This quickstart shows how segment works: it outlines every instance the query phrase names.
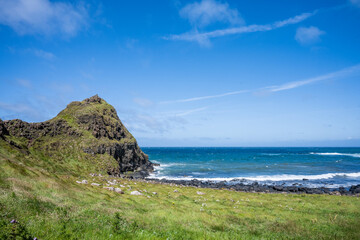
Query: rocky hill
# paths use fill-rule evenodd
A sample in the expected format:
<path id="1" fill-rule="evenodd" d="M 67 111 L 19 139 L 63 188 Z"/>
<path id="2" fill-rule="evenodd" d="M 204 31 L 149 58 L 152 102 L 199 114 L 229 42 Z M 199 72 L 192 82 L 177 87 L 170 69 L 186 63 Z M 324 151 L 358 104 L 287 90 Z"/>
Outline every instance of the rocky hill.
<path id="1" fill-rule="evenodd" d="M 0 149 L 9 151 L 27 158 L 30 165 L 43 166 L 54 172 L 86 172 L 90 171 L 105 172 L 111 175 L 119 175 L 124 173 L 131 174 L 135 176 L 145 176 L 153 170 L 153 164 L 148 160 L 148 156 L 142 152 L 135 139 L 121 122 L 117 114 L 115 109 L 104 100 L 96 95 L 80 102 L 72 102 L 54 118 L 45 122 L 35 123 L 30 123 L 17 119 L 4 121 L 0 120 Z"/>

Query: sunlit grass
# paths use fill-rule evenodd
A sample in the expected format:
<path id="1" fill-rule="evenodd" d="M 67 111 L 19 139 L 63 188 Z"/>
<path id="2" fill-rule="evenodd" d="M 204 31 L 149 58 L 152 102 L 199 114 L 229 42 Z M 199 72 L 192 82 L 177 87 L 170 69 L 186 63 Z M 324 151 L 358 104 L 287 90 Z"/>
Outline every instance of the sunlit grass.
<path id="1" fill-rule="evenodd" d="M 0 199 L 1 217 L 7 227 L 12 219 L 16 219 L 26 230 L 32 236 L 42 239 L 201 239 L 259 239 L 263 238 L 280 239 L 284 238 L 301 239 L 327 239 L 331 238 L 348 239 L 360 239 L 360 198 L 347 196 L 311 195 L 244 193 L 225 190 L 203 189 L 192 187 L 176 186 L 117 178 L 116 187 L 121 187 L 125 194 L 120 194 L 104 189 L 108 181 L 116 178 L 104 177 L 93 177 L 77 178 L 65 175 L 57 176 L 48 176 L 37 172 L 32 174 L 19 174 L 13 176 L 1 174 L 1 195 Z M 77 184 L 75 180 L 81 180 L 86 178 L 90 184 Z M 136 190 L 142 192 L 143 196 L 134 196 L 129 193 Z M 2 169 L 7 170 L 14 167 L 6 165 L 2 159 Z M 101 186 L 90 186 L 92 182 L 103 184 Z M 198 190 L 204 193 L 204 195 L 197 195 Z"/>

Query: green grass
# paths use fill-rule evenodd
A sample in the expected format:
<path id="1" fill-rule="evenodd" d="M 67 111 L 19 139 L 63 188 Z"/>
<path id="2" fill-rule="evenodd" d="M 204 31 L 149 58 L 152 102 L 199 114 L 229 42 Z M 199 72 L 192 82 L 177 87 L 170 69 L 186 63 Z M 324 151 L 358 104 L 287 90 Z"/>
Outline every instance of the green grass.
<path id="1" fill-rule="evenodd" d="M 123 189 L 126 194 L 119 194 L 102 188 L 107 181 L 116 178 L 104 177 L 91 177 L 83 170 L 77 174 L 62 172 L 57 173 L 42 167 L 52 162 L 44 157 L 42 165 L 34 159 L 27 159 L 22 155 L 0 147 L 0 239 L 32 239 L 36 237 L 40 239 L 360 239 L 360 197 L 350 196 L 274 194 L 246 193 L 223 190 L 205 189 L 167 185 L 124 179 L 117 179 L 117 186 Z M 134 196 L 129 193 L 135 190 L 143 191 L 144 196 Z M 89 185 L 76 184 L 76 180 L 88 179 Z M 99 187 L 90 185 L 93 181 L 104 185 Z M 202 191 L 205 195 L 198 195 L 196 191 Z M 11 219 L 16 219 L 18 223 L 10 223 Z M 157 191 L 157 196 L 151 193 Z"/>

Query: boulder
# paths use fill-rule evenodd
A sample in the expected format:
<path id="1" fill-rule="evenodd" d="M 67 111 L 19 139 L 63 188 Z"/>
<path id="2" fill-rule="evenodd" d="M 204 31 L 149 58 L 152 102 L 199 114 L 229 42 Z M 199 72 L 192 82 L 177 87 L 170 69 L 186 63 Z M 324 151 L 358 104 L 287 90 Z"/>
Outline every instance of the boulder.
<path id="1" fill-rule="evenodd" d="M 125 194 L 124 193 L 120 188 L 115 188 L 114 191 L 121 194 Z"/>
<path id="2" fill-rule="evenodd" d="M 134 195 L 144 195 L 138 191 L 133 191 L 129 194 Z"/>

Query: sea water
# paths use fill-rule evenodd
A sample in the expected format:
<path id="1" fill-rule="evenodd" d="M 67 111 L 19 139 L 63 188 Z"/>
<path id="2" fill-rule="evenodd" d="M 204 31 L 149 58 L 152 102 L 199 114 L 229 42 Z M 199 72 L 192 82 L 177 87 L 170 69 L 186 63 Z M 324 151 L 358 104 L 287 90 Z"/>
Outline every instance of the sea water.
<path id="1" fill-rule="evenodd" d="M 228 181 L 231 183 L 242 182 L 248 184 L 255 182 L 272 185 L 300 185 L 310 187 L 324 187 L 329 188 L 348 187 L 352 185 L 360 184 L 360 148 L 221 148 L 217 147 L 195 148 L 188 147 L 186 148 L 162 148 L 154 147 L 152 148 L 142 148 L 145 153 L 149 155 L 149 160 L 161 165 L 155 168 L 155 172 L 149 177 L 161 179 L 163 178 L 170 179 L 188 180 L 195 179 L 206 181 Z"/>

